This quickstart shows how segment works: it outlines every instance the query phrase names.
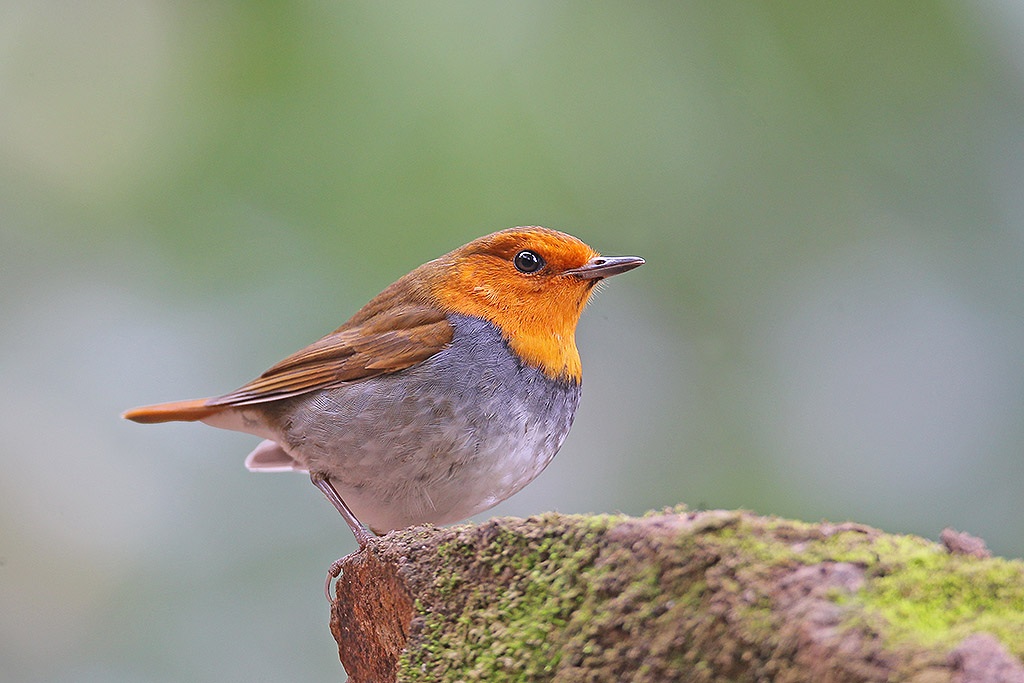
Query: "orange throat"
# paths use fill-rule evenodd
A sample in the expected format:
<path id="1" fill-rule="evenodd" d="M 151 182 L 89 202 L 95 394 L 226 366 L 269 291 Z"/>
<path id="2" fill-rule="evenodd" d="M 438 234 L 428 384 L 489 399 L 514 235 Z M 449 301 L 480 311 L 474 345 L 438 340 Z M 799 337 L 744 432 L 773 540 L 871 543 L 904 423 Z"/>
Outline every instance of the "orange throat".
<path id="1" fill-rule="evenodd" d="M 545 296 L 536 296 L 513 300 L 515 304 L 509 305 L 509 296 L 499 296 L 487 286 L 478 284 L 469 290 L 445 287 L 438 292 L 438 297 L 448 310 L 485 319 L 497 326 L 511 349 L 525 364 L 537 368 L 552 379 L 579 383 L 582 375 L 581 360 L 575 342 L 575 328 L 590 293 L 590 286 L 545 292 Z M 465 291 L 472 291 L 473 295 L 465 296 Z"/>
<path id="2" fill-rule="evenodd" d="M 520 334 L 509 336 L 507 330 L 503 330 L 510 348 L 525 364 L 538 368 L 549 378 L 559 380 L 569 380 L 579 384 L 582 376 L 581 360 L 575 343 L 574 330 L 558 333 L 549 333 L 540 335 Z"/>

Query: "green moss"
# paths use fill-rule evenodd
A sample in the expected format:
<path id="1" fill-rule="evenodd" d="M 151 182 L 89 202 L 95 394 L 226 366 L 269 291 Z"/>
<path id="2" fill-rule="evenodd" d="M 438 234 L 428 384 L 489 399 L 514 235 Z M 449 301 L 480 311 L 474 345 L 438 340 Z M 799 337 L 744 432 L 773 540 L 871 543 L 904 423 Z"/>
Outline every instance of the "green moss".
<path id="1" fill-rule="evenodd" d="M 838 592 L 833 596 L 837 603 L 863 606 L 862 616 L 848 625 L 865 627 L 880 634 L 890 646 L 915 645 L 953 647 L 969 634 L 984 631 L 994 634 L 1017 656 L 1024 656 L 1024 562 L 999 558 L 983 559 L 951 554 L 936 544 L 920 538 L 853 529 L 807 540 L 806 535 L 813 525 L 785 520 L 770 520 L 760 531 L 747 524 L 720 535 L 720 539 L 756 561 L 761 570 L 796 563 L 808 565 L 824 562 L 842 562 L 864 567 L 867 573 L 864 587 L 854 595 Z M 750 624 L 762 623 L 765 628 L 771 628 L 771 618 L 758 619 L 757 610 L 749 610 L 746 616 Z M 783 541 L 788 537 L 805 539 L 792 544 Z"/>
<path id="2" fill-rule="evenodd" d="M 422 680 L 429 680 L 445 669 L 436 667 L 438 662 L 451 663 L 468 680 L 548 680 L 555 670 L 563 671 L 591 658 L 608 658 L 611 650 L 604 641 L 642 635 L 658 619 L 675 621 L 692 617 L 706 593 L 702 571 L 693 571 L 680 582 L 688 588 L 677 594 L 665 594 L 666 568 L 655 562 L 637 564 L 635 552 L 628 548 L 619 548 L 597 561 L 605 532 L 625 519 L 614 515 L 597 517 L 552 517 L 543 519 L 550 531 L 541 536 L 523 534 L 513 527 L 499 527 L 487 545 L 473 549 L 478 563 L 488 571 L 465 605 L 457 628 L 430 645 L 429 656 L 403 661 L 403 672 L 420 672 Z M 680 555 L 689 555 L 693 532 L 678 536 L 673 544 Z M 474 652 L 472 661 L 453 663 L 450 658 L 454 652 Z M 679 645 L 667 642 L 661 648 L 668 653 Z M 404 681 L 418 679 L 405 673 Z M 716 522 L 707 528 L 723 526 Z"/>
<path id="3" fill-rule="evenodd" d="M 429 580 L 434 594 L 418 605 L 414 641 L 401 661 L 399 681 L 463 680 L 500 681 L 563 680 L 586 680 L 585 671 L 626 674 L 647 666 L 652 681 L 685 669 L 694 681 L 711 680 L 724 662 L 748 661 L 755 646 L 774 652 L 781 623 L 770 593 L 780 578 L 807 564 L 848 563 L 864 569 L 864 585 L 854 594 L 838 589 L 825 597 L 852 609 L 844 627 L 877 637 L 887 647 L 942 645 L 952 647 L 970 633 L 989 630 L 1019 656 L 1024 656 L 1024 562 L 951 555 L 932 542 L 850 525 L 831 526 L 756 517 L 738 512 L 714 511 L 662 520 L 647 515 L 642 522 L 664 525 L 659 533 L 629 530 L 638 520 L 617 516 L 546 516 L 531 520 L 495 520 L 482 526 L 446 529 L 436 547 L 435 566 Z"/>
<path id="4" fill-rule="evenodd" d="M 999 558 L 983 559 L 950 554 L 934 543 L 916 537 L 891 535 L 856 527 L 813 538 L 816 525 L 788 520 L 748 518 L 714 532 L 715 541 L 730 553 L 747 558 L 750 571 L 767 572 L 799 564 L 810 565 L 825 562 L 847 562 L 867 569 L 864 588 L 852 596 L 838 591 L 833 597 L 836 602 L 862 606 L 867 617 L 848 625 L 868 627 L 895 648 L 904 644 L 953 647 L 971 633 L 986 631 L 998 637 L 1016 656 L 1024 656 L 1024 563 Z M 763 637 L 776 627 L 769 602 L 759 601 L 744 608 L 744 619 L 754 640 Z"/>
<path id="5" fill-rule="evenodd" d="M 497 526 L 487 545 L 481 546 L 458 535 L 438 546 L 438 556 L 446 560 L 458 557 L 467 561 L 457 566 L 470 567 L 469 576 L 454 573 L 434 583 L 442 597 L 450 596 L 453 588 L 469 580 L 475 585 L 453 627 L 444 614 L 428 612 L 424 623 L 422 648 L 411 655 L 404 655 L 400 665 L 403 680 L 434 680 L 438 670 L 456 668 L 470 681 L 528 680 L 547 677 L 557 666 L 562 655 L 559 639 L 552 636 L 580 614 L 584 595 L 579 576 L 595 558 L 596 537 L 606 531 L 614 517 L 563 518 L 549 526 L 542 536 L 525 535 L 512 528 Z M 472 653 L 470 661 L 452 661 L 468 653 Z"/>
<path id="6" fill-rule="evenodd" d="M 997 558 L 981 560 L 967 556 L 951 555 L 931 544 L 904 537 L 895 537 L 897 549 L 887 572 L 871 579 L 854 599 L 883 620 L 887 637 L 893 644 L 914 643 L 953 646 L 972 632 L 986 631 L 996 636 L 1017 656 L 1024 656 L 1024 563 Z"/>

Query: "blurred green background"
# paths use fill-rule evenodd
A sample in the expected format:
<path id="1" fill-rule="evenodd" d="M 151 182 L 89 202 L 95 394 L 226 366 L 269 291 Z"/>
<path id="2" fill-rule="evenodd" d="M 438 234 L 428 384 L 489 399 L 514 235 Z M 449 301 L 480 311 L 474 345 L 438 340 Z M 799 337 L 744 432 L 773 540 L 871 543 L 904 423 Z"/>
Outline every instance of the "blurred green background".
<path id="1" fill-rule="evenodd" d="M 303 475 L 250 475 L 241 463 L 257 439 L 195 425 L 137 426 L 117 417 L 125 407 L 228 391 L 342 322 L 373 294 L 413 267 L 480 235 L 512 225 L 541 224 L 574 233 L 607 254 L 642 254 L 648 265 L 608 284 L 584 316 L 578 336 L 585 367 L 584 399 L 572 434 L 544 476 L 492 513 L 526 515 L 547 510 L 637 513 L 678 503 L 865 524 L 936 538 L 946 524 L 981 535 L 999 555 L 1024 555 L 1024 7 L 1018 2 L 692 2 L 660 3 L 109 2 L 0 2 L 0 455 L 0 672 L 11 681 L 253 681 L 341 679 L 321 584 L 328 563 L 355 548 L 349 530 Z"/>

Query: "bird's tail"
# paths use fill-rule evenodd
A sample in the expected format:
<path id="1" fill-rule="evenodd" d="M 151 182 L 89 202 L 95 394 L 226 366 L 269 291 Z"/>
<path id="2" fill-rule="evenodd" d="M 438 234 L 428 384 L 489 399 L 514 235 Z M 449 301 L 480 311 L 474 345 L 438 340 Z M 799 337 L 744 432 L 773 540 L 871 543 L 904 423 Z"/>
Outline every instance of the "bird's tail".
<path id="1" fill-rule="evenodd" d="M 140 407 L 126 411 L 122 416 L 127 419 L 140 423 L 157 423 L 175 421 L 197 421 L 223 410 L 223 406 L 208 406 L 208 399 L 195 399 L 190 400 L 166 403 Z"/>

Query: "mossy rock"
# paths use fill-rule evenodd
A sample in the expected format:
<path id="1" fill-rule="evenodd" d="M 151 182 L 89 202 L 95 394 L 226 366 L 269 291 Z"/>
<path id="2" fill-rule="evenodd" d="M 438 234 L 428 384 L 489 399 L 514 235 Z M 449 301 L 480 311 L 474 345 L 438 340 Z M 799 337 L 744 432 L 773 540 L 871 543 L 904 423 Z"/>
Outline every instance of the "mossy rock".
<path id="1" fill-rule="evenodd" d="M 525 520 L 509 518 L 442 529 L 423 527 L 388 534 L 345 561 L 332 623 L 351 680 L 446 681 L 914 681 L 918 683 L 964 680 L 964 672 L 985 662 L 1024 673 L 1024 562 L 954 554 L 938 544 L 915 537 L 891 535 L 855 524 L 811 524 L 730 511 L 689 512 L 678 509 L 639 518 L 550 514 Z M 376 647 L 385 622 L 394 625 L 384 648 Z M 393 603 L 397 597 L 403 606 L 383 613 L 364 608 Z M 389 668 L 366 671 L 363 665 L 387 661 Z"/>

